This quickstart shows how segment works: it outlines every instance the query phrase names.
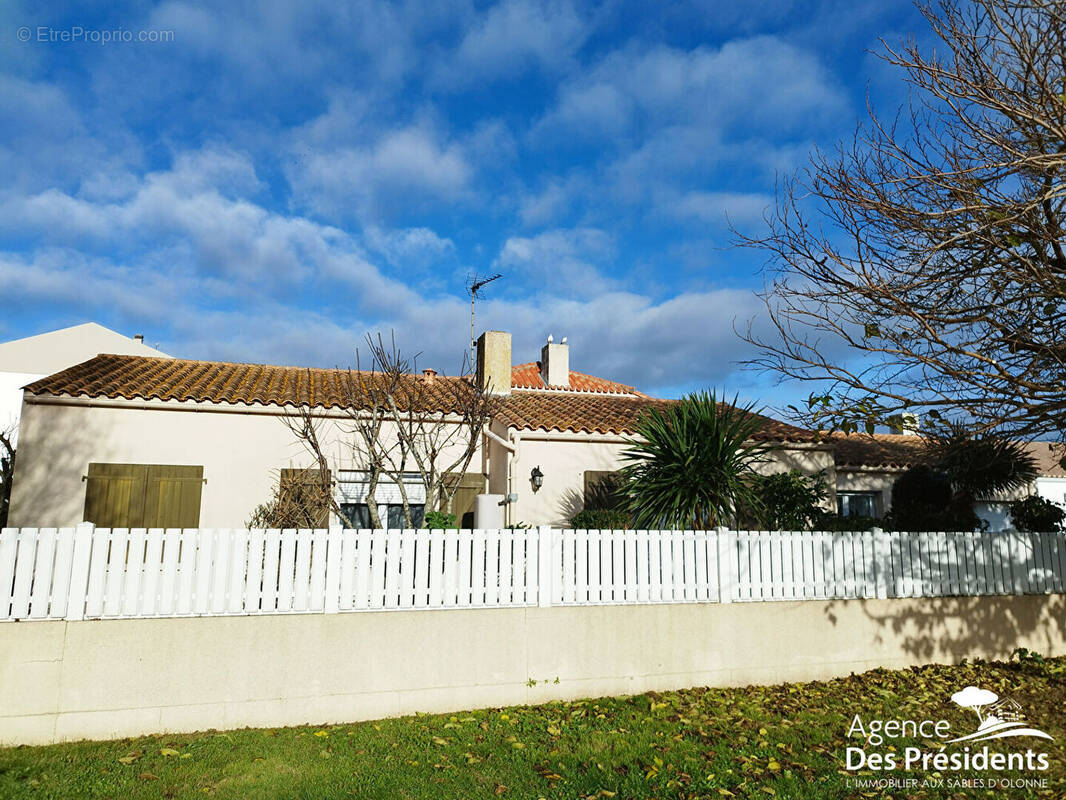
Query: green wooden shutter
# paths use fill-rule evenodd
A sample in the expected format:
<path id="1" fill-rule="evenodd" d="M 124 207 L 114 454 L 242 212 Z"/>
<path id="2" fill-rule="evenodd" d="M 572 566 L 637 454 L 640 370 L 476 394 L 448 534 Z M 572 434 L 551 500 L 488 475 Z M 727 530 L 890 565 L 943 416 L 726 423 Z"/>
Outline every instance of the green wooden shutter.
<path id="1" fill-rule="evenodd" d="M 88 468 L 84 519 L 101 527 L 198 527 L 199 523 L 203 473 L 203 466 L 119 464 L 90 463 Z"/>
<path id="2" fill-rule="evenodd" d="M 203 478 L 203 466 L 153 465 L 147 468 L 147 477 L 145 503 L 145 527 L 194 528 L 199 526 Z"/>
<path id="3" fill-rule="evenodd" d="M 473 527 L 473 514 L 476 503 L 476 497 L 485 492 L 486 476 L 480 473 L 449 473 L 445 477 L 450 486 L 457 486 L 451 500 L 450 512 L 456 516 L 456 522 L 459 527 Z"/>
<path id="4" fill-rule="evenodd" d="M 91 463 L 88 467 L 84 519 L 101 527 L 144 527 L 144 502 L 148 468 L 144 465 Z"/>

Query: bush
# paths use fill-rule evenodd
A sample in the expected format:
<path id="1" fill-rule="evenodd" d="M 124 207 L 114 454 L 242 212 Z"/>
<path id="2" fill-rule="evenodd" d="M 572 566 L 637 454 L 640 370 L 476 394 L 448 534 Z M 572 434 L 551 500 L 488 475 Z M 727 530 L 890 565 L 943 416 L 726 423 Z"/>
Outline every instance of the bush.
<path id="1" fill-rule="evenodd" d="M 571 519 L 571 525 L 576 529 L 609 530 L 629 529 L 632 525 L 629 512 L 621 509 L 586 509 L 574 515 Z"/>
<path id="2" fill-rule="evenodd" d="M 902 531 L 970 531 L 980 529 L 982 525 L 974 510 L 971 497 L 958 495 L 953 491 L 952 480 L 944 473 L 924 464 L 909 468 L 894 482 L 892 492 L 892 508 L 885 520 L 884 528 Z"/>
<path id="3" fill-rule="evenodd" d="M 1009 503 L 1012 524 L 1017 530 L 1029 532 L 1053 532 L 1062 530 L 1066 512 L 1058 504 L 1036 495 L 1020 500 Z"/>
<path id="4" fill-rule="evenodd" d="M 808 477 L 796 470 L 788 472 L 753 476 L 751 480 L 756 506 L 738 509 L 738 524 L 764 530 L 806 530 L 821 527 L 821 520 L 828 514 L 822 506 L 827 494 L 824 472 Z"/>
<path id="5" fill-rule="evenodd" d="M 457 529 L 457 519 L 455 514 L 438 511 L 430 511 L 425 514 L 424 524 L 427 529 Z"/>

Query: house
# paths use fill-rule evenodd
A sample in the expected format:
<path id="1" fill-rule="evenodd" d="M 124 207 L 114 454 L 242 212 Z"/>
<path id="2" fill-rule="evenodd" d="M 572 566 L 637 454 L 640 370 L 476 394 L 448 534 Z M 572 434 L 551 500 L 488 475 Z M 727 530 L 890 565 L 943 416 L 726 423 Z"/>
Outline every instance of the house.
<path id="1" fill-rule="evenodd" d="M 834 433 L 826 438 L 833 446 L 837 511 L 842 516 L 883 517 L 891 508 L 891 492 L 894 481 L 907 469 L 922 462 L 925 456 L 925 441 L 914 432 L 907 433 L 848 434 Z M 1066 471 L 1060 462 L 1066 454 L 1066 447 L 1060 443 L 1038 441 L 1025 444 L 1036 463 L 1039 475 L 1030 486 L 1002 497 L 982 498 L 974 510 L 993 532 L 1011 528 L 1008 501 L 1031 495 L 1037 495 L 1066 506 Z"/>
<path id="2" fill-rule="evenodd" d="M 0 343 L 0 431 L 17 430 L 22 403 L 22 387 L 102 353 L 150 356 L 166 358 L 166 354 L 144 344 L 143 336 L 127 337 L 96 323 L 90 322 L 15 340 Z"/>
<path id="3" fill-rule="evenodd" d="M 285 422 L 300 408 L 311 409 L 322 427 L 321 440 L 331 462 L 338 501 L 349 518 L 366 520 L 366 467 L 352 456 L 345 427 L 351 397 L 342 390 L 349 371 L 110 354 L 97 356 L 30 384 L 25 390 L 21 439 L 9 524 L 16 526 L 68 526 L 86 519 L 107 526 L 184 527 L 244 527 L 253 509 L 269 497 L 282 470 L 306 468 L 315 462 Z M 583 505 L 586 491 L 605 474 L 621 467 L 621 456 L 642 409 L 670 402 L 643 394 L 634 387 L 570 370 L 568 343 L 545 343 L 538 360 L 513 365 L 510 333 L 489 331 L 477 340 L 478 382 L 499 395 L 499 410 L 486 430 L 450 509 L 467 525 L 565 525 Z M 833 484 L 835 468 L 832 447 L 810 432 L 766 417 L 761 436 L 783 444 L 769 470 L 825 471 Z M 468 379 L 440 376 L 429 370 L 409 379 L 423 383 L 427 408 L 458 425 L 452 382 Z M 384 481 L 373 498 L 382 519 L 399 526 L 399 486 Z M 404 479 L 412 503 L 424 502 L 417 481 Z M 543 477 L 537 486 L 531 478 L 535 470 Z"/>

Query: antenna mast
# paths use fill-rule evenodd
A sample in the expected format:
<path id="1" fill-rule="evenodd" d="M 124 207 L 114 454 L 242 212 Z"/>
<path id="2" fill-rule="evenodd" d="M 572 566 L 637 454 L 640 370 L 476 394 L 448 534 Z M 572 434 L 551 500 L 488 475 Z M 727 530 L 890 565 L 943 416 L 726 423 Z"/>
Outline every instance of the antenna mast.
<path id="1" fill-rule="evenodd" d="M 476 369 L 476 363 L 475 316 L 475 301 L 478 296 L 481 289 L 488 284 L 502 277 L 502 274 L 496 274 L 484 279 L 480 279 L 476 273 L 470 278 L 469 289 L 471 301 L 470 326 L 471 371 Z"/>

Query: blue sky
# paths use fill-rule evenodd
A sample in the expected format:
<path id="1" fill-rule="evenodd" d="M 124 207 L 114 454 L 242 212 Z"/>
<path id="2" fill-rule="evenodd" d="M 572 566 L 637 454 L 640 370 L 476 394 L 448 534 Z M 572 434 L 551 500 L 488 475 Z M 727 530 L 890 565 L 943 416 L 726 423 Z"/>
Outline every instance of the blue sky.
<path id="1" fill-rule="evenodd" d="M 905 85 L 867 51 L 925 28 L 908 2 L 604 3 L 520 0 L 491 4 L 445 1 L 430 3 L 115 3 L 91 11 L 74 6 L 4 3 L 0 11 L 0 340 L 94 320 L 184 357 L 332 366 L 349 364 L 365 332 L 395 330 L 399 344 L 426 365 L 454 374 L 468 337 L 469 309 L 465 286 L 469 273 L 503 272 L 478 307 L 478 327 L 512 331 L 515 362 L 534 360 L 547 333 L 570 338 L 572 368 L 624 381 L 662 396 L 712 386 L 777 407 L 810 391 L 737 369 L 751 350 L 734 335 L 734 322 L 758 321 L 761 255 L 731 248 L 726 214 L 743 230 L 757 231 L 778 175 L 803 166 L 811 149 L 849 136 L 865 112 L 867 89 L 884 110 L 905 100 Z M 173 31 L 170 43 L 47 41 L 77 27 L 87 31 Z"/>

